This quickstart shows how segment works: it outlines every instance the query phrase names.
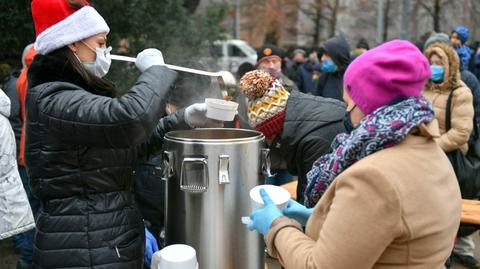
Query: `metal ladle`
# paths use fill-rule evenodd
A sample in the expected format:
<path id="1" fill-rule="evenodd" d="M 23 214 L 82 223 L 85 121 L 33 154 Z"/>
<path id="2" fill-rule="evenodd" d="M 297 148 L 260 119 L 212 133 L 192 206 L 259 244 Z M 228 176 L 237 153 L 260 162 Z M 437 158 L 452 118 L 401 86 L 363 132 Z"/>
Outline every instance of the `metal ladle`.
<path id="1" fill-rule="evenodd" d="M 226 71 L 212 72 L 194 69 L 167 64 L 165 66 L 172 70 L 189 73 L 207 76 L 212 77 L 216 77 L 220 87 L 220 90 L 226 91 L 228 95 L 233 96 L 236 91 L 236 80 L 232 73 Z M 119 55 L 114 55 L 110 54 L 110 59 L 115 60 L 130 62 L 135 62 L 137 58 Z"/>

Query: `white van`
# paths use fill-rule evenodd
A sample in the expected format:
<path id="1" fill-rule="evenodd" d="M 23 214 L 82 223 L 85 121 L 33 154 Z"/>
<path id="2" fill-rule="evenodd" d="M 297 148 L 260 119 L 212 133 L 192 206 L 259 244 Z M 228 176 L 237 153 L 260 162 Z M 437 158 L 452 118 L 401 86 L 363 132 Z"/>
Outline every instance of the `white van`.
<path id="1" fill-rule="evenodd" d="M 232 40 L 218 40 L 213 43 L 213 52 L 216 57 L 218 57 L 218 64 L 221 70 L 227 70 L 231 72 L 237 72 L 239 66 L 244 62 L 248 62 L 254 65 L 256 64 L 257 56 L 256 52 L 249 44 L 242 40 L 230 39 Z"/>

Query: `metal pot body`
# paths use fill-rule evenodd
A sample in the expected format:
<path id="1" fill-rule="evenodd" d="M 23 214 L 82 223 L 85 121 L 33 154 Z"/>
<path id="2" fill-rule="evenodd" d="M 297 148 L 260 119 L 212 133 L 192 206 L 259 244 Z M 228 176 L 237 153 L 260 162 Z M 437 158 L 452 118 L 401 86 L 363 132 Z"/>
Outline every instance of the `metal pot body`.
<path id="1" fill-rule="evenodd" d="M 197 129 L 188 131 L 176 131 L 168 133 L 165 137 L 165 147 L 163 169 L 166 182 L 166 245 L 177 244 L 186 244 L 195 248 L 200 268 L 239 269 L 259 269 L 264 268 L 264 244 L 258 233 L 248 231 L 247 227 L 241 223 L 241 216 L 248 216 L 251 212 L 251 203 L 248 190 L 263 182 L 263 173 L 270 174 L 268 150 L 264 144 L 264 136 L 260 133 L 255 131 L 236 129 Z"/>

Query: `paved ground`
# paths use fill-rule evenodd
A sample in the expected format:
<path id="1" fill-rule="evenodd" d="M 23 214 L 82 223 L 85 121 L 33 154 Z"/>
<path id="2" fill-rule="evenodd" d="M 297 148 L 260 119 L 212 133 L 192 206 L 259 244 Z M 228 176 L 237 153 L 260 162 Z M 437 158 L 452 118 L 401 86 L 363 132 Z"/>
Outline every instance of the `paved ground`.
<path id="1" fill-rule="evenodd" d="M 9 239 L 0 241 L 0 269 L 15 269 L 16 262 L 18 258 L 18 253 L 15 252 L 12 247 Z M 271 269 L 280 269 L 281 267 L 275 261 L 267 259 L 267 264 L 266 268 Z M 464 269 L 465 267 L 454 263 L 453 269 Z M 477 232 L 477 234 L 475 237 L 477 246 L 480 246 L 480 237 L 479 237 Z M 480 247 L 477 250 L 476 256 L 480 258 Z"/>

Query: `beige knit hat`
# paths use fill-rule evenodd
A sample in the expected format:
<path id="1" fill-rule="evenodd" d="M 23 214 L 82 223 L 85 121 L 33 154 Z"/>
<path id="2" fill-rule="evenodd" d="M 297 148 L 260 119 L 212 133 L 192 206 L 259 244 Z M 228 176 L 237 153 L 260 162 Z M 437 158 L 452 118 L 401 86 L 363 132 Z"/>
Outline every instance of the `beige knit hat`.
<path id="1" fill-rule="evenodd" d="M 240 81 L 240 90 L 244 92 L 245 96 L 249 99 L 247 112 L 250 126 L 263 133 L 267 138 L 271 138 L 275 135 L 281 133 L 283 129 L 283 123 L 285 116 L 285 110 L 287 101 L 290 93 L 285 89 L 281 83 L 268 73 L 259 70 L 255 70 L 245 74 Z"/>

